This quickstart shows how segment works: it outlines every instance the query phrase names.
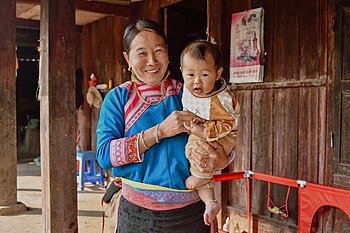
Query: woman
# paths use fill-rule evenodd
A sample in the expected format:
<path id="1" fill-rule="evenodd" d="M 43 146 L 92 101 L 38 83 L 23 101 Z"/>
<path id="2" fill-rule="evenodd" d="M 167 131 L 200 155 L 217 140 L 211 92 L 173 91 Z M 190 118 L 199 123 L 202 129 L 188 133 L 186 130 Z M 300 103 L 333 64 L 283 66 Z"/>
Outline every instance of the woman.
<path id="1" fill-rule="evenodd" d="M 117 232 L 123 233 L 128 232 L 209 232 L 209 227 L 204 224 L 202 216 L 205 207 L 194 190 L 186 190 L 185 181 L 190 174 L 188 161 L 185 156 L 185 147 L 188 136 L 184 123 L 188 123 L 194 119 L 201 120 L 192 113 L 181 111 L 182 83 L 170 78 L 167 70 L 169 61 L 165 34 L 158 24 L 149 20 L 137 20 L 129 25 L 125 30 L 123 38 L 124 50 L 123 54 L 129 66 L 131 73 L 131 81 L 124 83 L 110 91 L 106 96 L 101 109 L 97 132 L 97 158 L 101 166 L 105 169 L 111 168 L 115 177 L 123 177 L 122 195 L 119 207 Z M 219 143 L 198 142 L 209 152 L 209 157 L 205 157 L 195 152 L 192 153 L 195 165 L 200 171 L 205 172 L 221 169 L 228 164 L 228 159 Z"/>

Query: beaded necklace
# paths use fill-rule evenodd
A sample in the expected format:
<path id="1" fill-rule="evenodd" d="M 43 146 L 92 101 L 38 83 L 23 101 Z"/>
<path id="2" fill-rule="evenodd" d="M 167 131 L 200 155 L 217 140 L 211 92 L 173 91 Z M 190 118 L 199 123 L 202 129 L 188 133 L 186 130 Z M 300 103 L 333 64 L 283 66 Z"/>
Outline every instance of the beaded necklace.
<path id="1" fill-rule="evenodd" d="M 141 100 L 144 103 L 150 106 L 156 106 L 160 104 L 163 100 L 166 94 L 166 90 L 163 94 L 163 89 L 161 85 L 162 94 L 161 99 L 156 103 L 152 103 L 143 99 L 143 98 L 140 93 L 136 85 L 136 83 L 140 82 L 133 71 L 132 71 L 131 75 L 131 79 L 134 83 L 134 87 L 138 96 Z M 163 80 L 167 78 L 168 77 L 170 73 L 169 70 L 167 70 L 163 79 Z"/>
<path id="2" fill-rule="evenodd" d="M 155 103 L 150 103 L 152 102 L 147 101 L 144 99 L 143 98 L 139 92 L 138 87 L 137 89 L 136 83 L 134 83 L 134 87 L 138 96 L 141 100 L 144 103 L 150 106 L 156 106 L 160 104 L 163 100 L 165 96 L 166 92 L 163 93 L 163 89 L 161 86 L 162 91 L 162 95 L 159 101 Z"/>

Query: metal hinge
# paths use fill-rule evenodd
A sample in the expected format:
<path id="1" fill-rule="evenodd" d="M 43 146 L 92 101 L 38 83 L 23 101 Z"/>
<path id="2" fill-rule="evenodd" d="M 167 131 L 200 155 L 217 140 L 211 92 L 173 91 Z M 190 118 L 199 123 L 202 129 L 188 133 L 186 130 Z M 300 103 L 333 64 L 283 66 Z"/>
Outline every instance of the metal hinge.
<path id="1" fill-rule="evenodd" d="M 331 135 L 330 140 L 330 147 L 333 148 L 334 148 L 334 132 L 331 132 L 331 133 L 330 137 Z"/>

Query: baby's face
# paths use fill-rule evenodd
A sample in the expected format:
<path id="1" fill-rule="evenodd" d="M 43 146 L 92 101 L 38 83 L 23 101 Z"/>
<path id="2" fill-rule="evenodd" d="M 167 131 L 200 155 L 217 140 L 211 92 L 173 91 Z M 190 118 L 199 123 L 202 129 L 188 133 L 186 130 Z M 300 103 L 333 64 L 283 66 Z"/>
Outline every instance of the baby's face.
<path id="1" fill-rule="evenodd" d="M 182 69 L 182 75 L 184 79 L 184 82 L 188 90 L 196 96 L 201 97 L 205 96 L 214 90 L 216 80 L 219 80 L 222 70 L 222 69 L 217 70 L 214 61 L 213 57 L 211 55 L 207 55 L 205 60 L 196 59 L 186 54 L 183 57 L 181 71 Z"/>

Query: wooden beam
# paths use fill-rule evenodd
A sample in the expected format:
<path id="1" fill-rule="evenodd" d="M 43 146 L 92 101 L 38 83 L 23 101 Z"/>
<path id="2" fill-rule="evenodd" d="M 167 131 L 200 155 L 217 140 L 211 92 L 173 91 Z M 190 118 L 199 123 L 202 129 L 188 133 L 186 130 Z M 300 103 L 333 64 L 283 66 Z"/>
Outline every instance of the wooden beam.
<path id="1" fill-rule="evenodd" d="M 15 49 L 16 41 L 15 18 L 15 0 L 3 0 L 0 5 L 0 72 L 0 100 L 0 139 L 0 181 L 1 185 L 0 192 L 0 215 L 7 215 L 25 211 L 27 209 L 25 205 L 17 201 L 17 144 L 16 109 L 16 68 Z"/>
<path id="2" fill-rule="evenodd" d="M 42 203 L 43 227 L 42 232 L 78 232 L 77 211 L 76 157 L 75 152 L 76 128 L 75 101 L 75 63 L 76 53 L 75 46 L 76 42 L 75 23 L 75 0 L 42 0 L 41 3 L 40 52 L 41 59 L 40 68 L 40 78 L 39 76 L 40 88 L 39 94 L 40 100 L 40 132 L 41 154 L 42 164 L 41 168 L 42 182 Z"/>
<path id="3" fill-rule="evenodd" d="M 183 1 L 184 0 L 161 0 L 160 3 L 160 7 L 163 8 L 167 7 L 172 5 Z"/>
<path id="4" fill-rule="evenodd" d="M 294 81 L 274 82 L 252 83 L 233 84 L 231 88 L 233 90 L 250 90 L 271 89 L 291 88 L 308 87 L 317 87 L 326 86 L 326 78 L 322 77 L 324 78 L 315 79 L 310 79 Z"/>
<path id="5" fill-rule="evenodd" d="M 103 14 L 119 16 L 124 17 L 129 17 L 129 6 L 112 4 L 100 2 L 94 2 L 82 0 L 76 0 L 76 9 L 91 12 L 99 13 Z M 36 4 L 40 5 L 40 0 L 18 0 L 15 2 L 20 3 Z"/>
<path id="6" fill-rule="evenodd" d="M 99 2 L 90 2 L 82 0 L 77 0 L 77 9 L 86 11 L 99 13 L 103 14 L 107 14 L 124 17 L 129 17 L 130 13 L 129 6 L 112 4 L 105 3 Z"/>
<path id="7" fill-rule="evenodd" d="M 28 19 L 16 18 L 16 28 L 21 28 L 36 29 L 40 29 L 40 20 L 34 20 Z M 76 28 L 76 32 L 78 33 L 82 33 L 82 30 L 83 26 L 78 26 L 77 24 Z"/>
<path id="8" fill-rule="evenodd" d="M 14 0 L 3 0 L 0 5 L 0 68 L 0 100 L 0 139 L 0 179 L 1 183 L 0 194 L 0 206 L 11 205 L 15 205 L 17 202 L 17 171 L 16 166 L 17 162 L 16 129 L 16 88 L 15 65 L 15 4 Z"/>
<path id="9" fill-rule="evenodd" d="M 28 19 L 16 18 L 16 27 L 19 28 L 37 29 L 40 29 L 40 20 L 34 20 Z"/>
<path id="10" fill-rule="evenodd" d="M 153 20 L 161 24 L 161 15 L 160 0 L 149 0 L 145 1 L 141 1 L 130 4 L 130 12 L 131 10 L 130 16 L 130 20 L 132 21 L 141 18 L 145 18 Z"/>

